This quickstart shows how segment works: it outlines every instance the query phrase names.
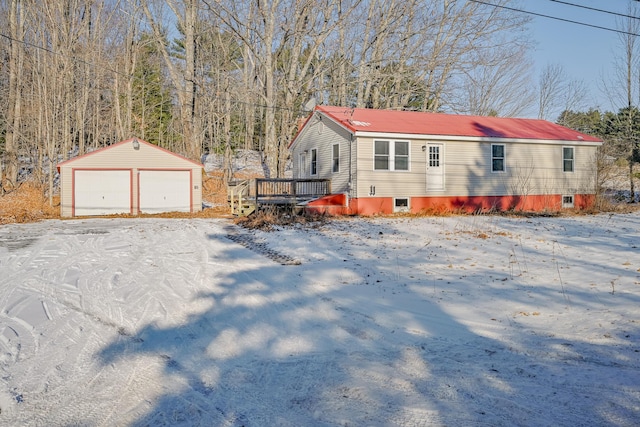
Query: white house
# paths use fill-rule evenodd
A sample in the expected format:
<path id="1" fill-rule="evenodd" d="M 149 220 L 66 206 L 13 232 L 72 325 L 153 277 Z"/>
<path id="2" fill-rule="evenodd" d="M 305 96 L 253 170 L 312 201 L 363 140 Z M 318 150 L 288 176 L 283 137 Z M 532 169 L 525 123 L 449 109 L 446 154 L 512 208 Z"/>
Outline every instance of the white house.
<path id="1" fill-rule="evenodd" d="M 290 145 L 293 162 L 293 178 L 330 178 L 334 197 L 309 203 L 318 209 L 351 214 L 370 214 L 398 212 L 447 211 L 525 210 L 529 211 L 554 210 L 565 208 L 585 208 L 594 203 L 596 188 L 596 152 L 602 140 L 544 120 L 453 115 L 447 114 L 318 106 L 307 119 Z"/>

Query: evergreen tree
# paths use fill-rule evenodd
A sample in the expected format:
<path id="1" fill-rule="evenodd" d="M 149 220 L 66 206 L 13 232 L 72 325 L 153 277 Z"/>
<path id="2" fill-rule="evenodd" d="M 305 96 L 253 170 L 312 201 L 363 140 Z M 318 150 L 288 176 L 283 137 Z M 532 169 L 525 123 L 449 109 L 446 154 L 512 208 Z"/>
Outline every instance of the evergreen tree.
<path id="1" fill-rule="evenodd" d="M 133 80 L 134 93 L 132 109 L 133 119 L 133 133 L 147 141 L 165 147 L 172 139 L 169 131 L 172 120 L 172 110 L 173 106 L 171 93 L 168 88 L 162 66 L 162 60 L 155 43 L 151 42 L 151 36 L 145 33 L 139 43 L 141 47 L 134 71 Z"/>

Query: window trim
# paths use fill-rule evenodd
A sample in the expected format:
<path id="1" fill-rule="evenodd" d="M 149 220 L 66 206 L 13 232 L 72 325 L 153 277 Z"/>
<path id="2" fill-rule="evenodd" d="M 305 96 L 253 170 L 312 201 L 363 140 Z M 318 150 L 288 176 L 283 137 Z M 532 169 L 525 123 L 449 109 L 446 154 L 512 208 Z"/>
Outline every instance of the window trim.
<path id="1" fill-rule="evenodd" d="M 373 171 L 391 171 L 391 150 L 390 145 L 391 145 L 389 140 L 373 140 Z M 377 147 L 377 143 L 386 143 L 387 150 L 386 154 L 378 154 L 376 150 Z M 386 157 L 386 168 L 377 168 L 376 165 L 378 157 Z"/>
<path id="2" fill-rule="evenodd" d="M 407 140 L 391 140 L 375 139 L 373 142 L 373 171 L 400 172 L 411 172 L 411 141 Z M 403 143 L 407 145 L 407 154 L 396 155 L 396 144 Z M 407 169 L 396 169 L 396 160 L 398 156 L 406 159 Z M 386 143 L 387 149 L 387 154 L 376 154 L 376 143 Z M 377 158 L 386 158 L 387 168 L 376 168 Z"/>
<path id="3" fill-rule="evenodd" d="M 314 148 L 310 149 L 310 166 L 309 173 L 310 171 L 310 176 L 317 176 L 318 174 L 318 150 L 317 148 Z"/>
<path id="4" fill-rule="evenodd" d="M 332 173 L 339 173 L 340 171 L 340 144 L 335 142 L 332 146 Z M 336 154 L 336 146 L 337 148 L 337 157 Z"/>
<path id="5" fill-rule="evenodd" d="M 307 160 L 306 162 L 307 157 L 307 153 L 308 152 L 304 151 L 299 153 L 299 157 L 298 162 L 299 160 L 299 174 L 302 178 L 306 177 L 308 172 L 307 167 Z"/>
<path id="6" fill-rule="evenodd" d="M 563 194 L 561 200 L 562 208 L 566 208 L 570 209 L 575 207 L 575 199 L 574 195 L 567 194 Z M 570 198 L 570 201 L 566 200 Z"/>
<path id="7" fill-rule="evenodd" d="M 506 173 L 506 144 L 492 143 L 491 146 L 491 173 Z M 502 145 L 502 157 L 494 156 L 494 147 Z M 494 169 L 494 162 L 497 160 L 502 160 L 502 169 Z"/>
<path id="8" fill-rule="evenodd" d="M 401 213 L 410 212 L 411 210 L 411 204 L 410 197 L 394 197 L 393 200 L 393 212 L 396 213 Z M 397 202 L 401 200 L 406 200 L 406 206 L 404 206 L 398 207 Z"/>
<path id="9" fill-rule="evenodd" d="M 393 171 L 399 171 L 406 172 L 410 171 L 410 156 L 411 146 L 410 141 L 401 140 L 393 142 Z M 396 166 L 399 155 L 402 158 L 406 158 L 406 169 L 398 169 Z M 398 144 L 406 144 L 407 150 L 407 154 L 398 155 L 396 150 Z"/>
<path id="10" fill-rule="evenodd" d="M 441 151 L 442 146 L 439 144 L 427 144 L 427 169 L 432 168 L 438 168 L 442 167 L 441 163 L 442 149 Z"/>
<path id="11" fill-rule="evenodd" d="M 562 169 L 563 173 L 574 173 L 575 171 L 575 147 L 573 146 L 563 146 L 562 149 Z M 565 158 L 565 149 L 570 149 L 572 154 L 570 159 Z M 567 170 L 567 162 L 570 161 L 571 166 L 571 170 Z"/>

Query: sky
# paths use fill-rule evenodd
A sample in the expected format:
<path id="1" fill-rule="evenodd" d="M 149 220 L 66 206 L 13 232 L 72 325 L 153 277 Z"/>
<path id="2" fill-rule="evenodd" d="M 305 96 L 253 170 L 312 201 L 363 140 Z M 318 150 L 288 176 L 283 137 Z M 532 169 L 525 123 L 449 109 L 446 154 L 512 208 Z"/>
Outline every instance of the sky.
<path id="1" fill-rule="evenodd" d="M 536 45 L 533 56 L 536 68 L 536 79 L 547 65 L 561 65 L 570 79 L 583 81 L 589 90 L 589 96 L 586 102 L 586 107 L 598 108 L 602 110 L 617 110 L 620 106 L 611 100 L 603 88 L 602 81 L 607 78 L 612 79 L 615 73 L 615 60 L 622 47 L 619 33 L 558 20 L 532 15 L 531 30 Z M 609 14 L 560 3 L 552 0 L 522 0 L 521 8 L 530 12 L 612 29 L 617 29 L 617 22 L 625 18 Z M 628 5 L 635 3 L 640 7 L 640 2 L 628 0 L 567 0 L 563 2 L 627 15 Z"/>

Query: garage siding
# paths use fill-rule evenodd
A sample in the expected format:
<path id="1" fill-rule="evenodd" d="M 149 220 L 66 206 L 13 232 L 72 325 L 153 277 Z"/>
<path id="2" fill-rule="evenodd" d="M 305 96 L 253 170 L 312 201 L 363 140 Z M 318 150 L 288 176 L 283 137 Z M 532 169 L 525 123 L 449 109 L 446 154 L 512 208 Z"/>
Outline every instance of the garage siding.
<path id="1" fill-rule="evenodd" d="M 179 180 L 184 184 L 187 180 L 189 185 L 183 185 L 185 195 L 181 196 L 183 205 L 177 210 L 196 212 L 202 210 L 202 165 L 149 143 L 140 140 L 138 149 L 134 149 L 133 138 L 76 158 L 69 160 L 58 165 L 60 176 L 61 216 L 70 217 L 74 215 L 74 188 L 76 184 L 74 174 L 79 171 L 93 171 L 99 174 L 101 171 L 106 173 L 110 170 L 126 170 L 130 173 L 132 184 L 130 188 L 131 207 L 130 212 L 136 214 L 140 212 L 139 173 L 145 171 L 161 171 L 169 173 L 176 172 Z M 81 211 L 75 215 L 84 215 Z M 165 183 L 170 187 L 173 183 Z M 188 181 L 184 175 L 189 175 Z M 153 209 L 156 213 L 161 210 Z"/>

